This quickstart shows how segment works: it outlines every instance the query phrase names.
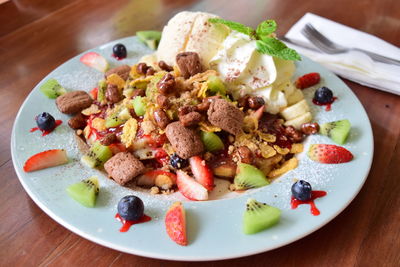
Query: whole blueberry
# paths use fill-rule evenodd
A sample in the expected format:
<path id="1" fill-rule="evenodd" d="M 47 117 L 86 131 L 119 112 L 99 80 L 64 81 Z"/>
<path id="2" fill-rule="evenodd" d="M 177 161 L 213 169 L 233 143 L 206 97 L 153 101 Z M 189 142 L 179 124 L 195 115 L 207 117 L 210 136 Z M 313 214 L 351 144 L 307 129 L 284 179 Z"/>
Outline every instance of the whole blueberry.
<path id="1" fill-rule="evenodd" d="M 115 57 L 120 58 L 126 58 L 127 56 L 127 52 L 126 48 L 123 44 L 119 43 L 113 46 L 113 53 Z"/>
<path id="2" fill-rule="evenodd" d="M 128 220 L 138 220 L 143 217 L 144 213 L 144 205 L 141 199 L 133 195 L 129 195 L 124 197 L 119 201 L 117 209 L 119 214 L 123 219 Z"/>
<path id="3" fill-rule="evenodd" d="M 325 87 L 321 87 L 317 89 L 314 95 L 314 99 L 318 102 L 322 104 L 324 104 L 331 103 L 333 99 L 333 94 L 331 90 L 329 88 Z"/>
<path id="4" fill-rule="evenodd" d="M 170 158 L 170 163 L 172 167 L 176 169 L 180 169 L 185 167 L 188 166 L 188 161 L 186 159 L 180 158 L 175 152 Z"/>
<path id="5" fill-rule="evenodd" d="M 312 193 L 312 189 L 311 185 L 307 182 L 303 180 L 300 180 L 298 181 L 292 185 L 291 190 L 293 197 L 299 200 L 304 201 L 311 199 Z"/>
<path id="6" fill-rule="evenodd" d="M 36 117 L 36 121 L 38 128 L 44 131 L 50 131 L 54 129 L 56 125 L 56 123 L 54 117 L 50 114 L 46 112 L 43 112 Z"/>

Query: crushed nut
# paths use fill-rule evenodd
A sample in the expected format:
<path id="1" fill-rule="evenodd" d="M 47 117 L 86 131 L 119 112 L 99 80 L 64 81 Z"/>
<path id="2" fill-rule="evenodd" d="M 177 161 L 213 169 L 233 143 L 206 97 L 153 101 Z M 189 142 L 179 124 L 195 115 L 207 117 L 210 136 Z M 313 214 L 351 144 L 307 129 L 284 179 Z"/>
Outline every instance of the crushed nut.
<path id="1" fill-rule="evenodd" d="M 202 119 L 202 117 L 200 113 L 193 111 L 179 117 L 180 122 L 186 127 L 193 126 L 197 125 Z"/>
<path id="2" fill-rule="evenodd" d="M 154 118 L 154 119 L 157 124 L 161 129 L 165 129 L 165 128 L 169 123 L 170 121 L 167 115 L 164 110 L 160 109 L 156 109 L 153 114 Z"/>
<path id="3" fill-rule="evenodd" d="M 148 67 L 149 68 L 146 63 L 139 63 L 136 68 L 136 72 L 139 74 L 145 75 L 147 71 Z"/>
<path id="4" fill-rule="evenodd" d="M 243 163 L 251 164 L 253 161 L 253 156 L 252 152 L 248 147 L 244 146 L 240 146 L 237 150 L 240 158 L 240 161 Z"/>
<path id="5" fill-rule="evenodd" d="M 252 96 L 247 99 L 249 108 L 252 109 L 256 110 L 257 109 L 264 105 L 265 103 L 264 99 L 262 97 Z"/>
<path id="6" fill-rule="evenodd" d="M 175 79 L 173 75 L 169 73 L 166 73 L 157 84 L 157 88 L 158 88 L 161 94 L 167 94 L 172 92 L 175 87 Z"/>
<path id="7" fill-rule="evenodd" d="M 158 95 L 156 99 L 157 105 L 161 108 L 168 108 L 170 104 L 169 99 L 165 96 L 161 94 L 159 95 Z"/>
<path id="8" fill-rule="evenodd" d="M 155 195 L 160 193 L 160 189 L 156 186 L 152 186 L 154 187 L 151 187 L 150 192 L 152 195 Z"/>
<path id="9" fill-rule="evenodd" d="M 162 71 L 163 70 L 168 71 L 168 72 L 173 71 L 173 67 L 172 67 L 169 65 L 164 61 L 159 61 L 158 65 Z"/>
<path id="10" fill-rule="evenodd" d="M 304 134 L 308 135 L 315 134 L 319 132 L 319 128 L 320 128 L 318 123 L 305 123 L 301 125 L 301 130 Z"/>
<path id="11" fill-rule="evenodd" d="M 285 133 L 292 141 L 298 143 L 296 142 L 301 142 L 303 138 L 303 134 L 302 132 L 297 130 L 292 126 L 287 126 L 285 129 Z"/>

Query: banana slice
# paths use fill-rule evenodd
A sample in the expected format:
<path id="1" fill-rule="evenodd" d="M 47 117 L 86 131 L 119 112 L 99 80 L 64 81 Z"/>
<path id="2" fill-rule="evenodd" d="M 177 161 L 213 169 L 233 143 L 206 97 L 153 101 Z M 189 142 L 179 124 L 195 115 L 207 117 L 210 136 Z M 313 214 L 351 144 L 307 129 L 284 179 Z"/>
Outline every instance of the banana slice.
<path id="1" fill-rule="evenodd" d="M 309 111 L 309 107 L 305 99 L 304 99 L 299 102 L 282 110 L 280 114 L 282 115 L 285 120 L 291 120 L 298 117 L 303 114 L 308 112 Z"/>
<path id="2" fill-rule="evenodd" d="M 149 54 L 142 57 L 139 61 L 140 62 L 146 63 L 148 65 L 154 67 L 152 68 L 156 68 L 157 66 L 157 57 L 156 53 L 152 53 L 154 54 Z"/>
<path id="3" fill-rule="evenodd" d="M 303 114 L 302 115 L 291 120 L 289 120 L 284 123 L 285 126 L 292 126 L 297 129 L 300 129 L 302 124 L 310 122 L 312 120 L 312 116 L 310 112 L 307 112 Z"/>
<path id="4" fill-rule="evenodd" d="M 289 106 L 294 104 L 300 101 L 305 98 L 304 97 L 303 92 L 299 89 L 295 89 L 290 95 L 286 95 L 287 101 Z"/>
<path id="5" fill-rule="evenodd" d="M 283 83 L 278 86 L 278 90 L 283 91 L 287 99 L 288 99 L 289 96 L 295 92 L 295 90 L 297 90 L 293 83 L 292 83 L 289 81 Z"/>

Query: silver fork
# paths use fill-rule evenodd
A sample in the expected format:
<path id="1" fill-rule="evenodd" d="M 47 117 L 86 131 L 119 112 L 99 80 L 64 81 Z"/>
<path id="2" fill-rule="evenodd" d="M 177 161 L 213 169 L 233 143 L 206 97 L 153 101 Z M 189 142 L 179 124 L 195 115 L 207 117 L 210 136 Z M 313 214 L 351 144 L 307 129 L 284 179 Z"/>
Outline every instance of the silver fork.
<path id="1" fill-rule="evenodd" d="M 368 55 L 374 60 L 385 63 L 400 65 L 400 61 L 390 58 L 368 51 L 356 48 L 348 48 L 335 43 L 330 40 L 317 30 L 308 22 L 301 31 L 304 36 L 308 39 L 318 48 L 322 51 L 328 54 L 333 54 L 344 53 L 350 51 L 357 51 L 362 52 Z"/>

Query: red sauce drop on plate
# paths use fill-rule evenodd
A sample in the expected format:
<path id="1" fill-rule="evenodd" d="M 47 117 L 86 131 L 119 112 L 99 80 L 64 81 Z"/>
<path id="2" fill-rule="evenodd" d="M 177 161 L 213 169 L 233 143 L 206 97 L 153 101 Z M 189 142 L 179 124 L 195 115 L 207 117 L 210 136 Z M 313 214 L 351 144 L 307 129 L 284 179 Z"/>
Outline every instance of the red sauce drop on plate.
<path id="1" fill-rule="evenodd" d="M 49 134 L 56 128 L 60 125 L 62 124 L 62 120 L 55 120 L 55 124 L 56 124 L 54 128 L 52 130 L 48 131 L 42 130 L 37 127 L 32 128 L 31 127 L 30 132 L 34 132 L 38 130 L 40 130 L 42 132 L 42 136 L 45 136 Z"/>
<path id="2" fill-rule="evenodd" d="M 321 103 L 314 99 L 312 99 L 312 101 L 315 105 L 322 106 L 326 106 L 325 110 L 328 111 L 332 110 L 331 109 L 331 106 L 334 101 L 337 100 L 337 97 L 333 97 L 331 101 L 328 103 Z"/>
<path id="3" fill-rule="evenodd" d="M 310 206 L 310 210 L 312 214 L 312 215 L 316 216 L 320 214 L 320 212 L 317 208 L 314 202 L 315 199 L 323 197 L 328 193 L 324 191 L 312 191 L 312 195 L 310 200 L 304 201 L 299 200 L 295 198 L 292 195 L 291 200 L 291 207 L 292 209 L 296 209 L 299 205 L 304 204 L 309 204 Z"/>
<path id="4" fill-rule="evenodd" d="M 113 52 L 112 57 L 113 57 L 118 60 L 118 61 L 123 59 L 127 57 L 117 57 Z"/>
<path id="5" fill-rule="evenodd" d="M 129 230 L 132 225 L 142 223 L 147 222 L 151 220 L 151 217 L 147 216 L 148 215 L 143 215 L 143 217 L 141 219 L 133 221 L 123 219 L 118 213 L 115 216 L 115 218 L 123 224 L 119 231 L 122 232 L 126 232 Z"/>

